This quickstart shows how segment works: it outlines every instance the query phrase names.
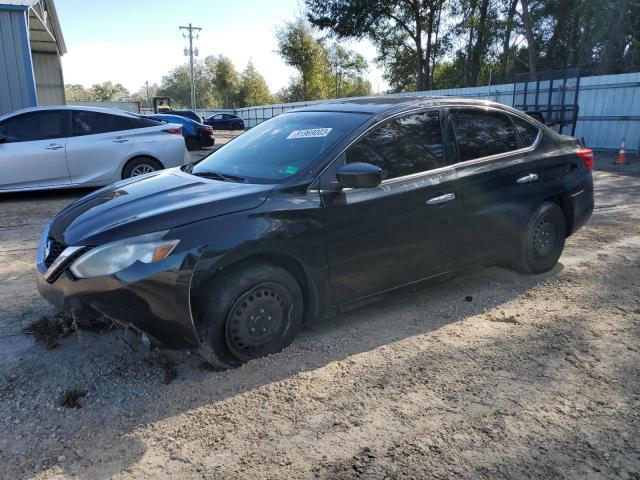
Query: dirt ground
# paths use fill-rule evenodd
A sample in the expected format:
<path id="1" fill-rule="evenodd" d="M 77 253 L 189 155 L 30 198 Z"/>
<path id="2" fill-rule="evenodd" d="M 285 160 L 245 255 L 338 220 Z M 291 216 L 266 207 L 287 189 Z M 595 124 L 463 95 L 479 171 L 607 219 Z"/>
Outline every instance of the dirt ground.
<path id="1" fill-rule="evenodd" d="M 168 352 L 176 378 L 169 384 L 158 361 L 150 360 L 145 349 L 124 342 L 122 330 L 71 333 L 50 350 L 21 331 L 37 318 L 54 312 L 36 293 L 33 260 L 39 232 L 51 216 L 84 192 L 59 192 L 4 196 L 0 200 L 0 478 L 83 478 L 332 479 L 513 478 L 640 479 L 640 172 L 636 165 L 602 169 L 594 174 L 597 206 L 590 224 L 569 239 L 559 265 L 547 275 L 525 276 L 500 268 L 476 271 L 439 286 L 417 286 L 324 323 L 307 327 L 287 351 L 226 372 L 207 371 L 197 355 L 186 352 Z M 597 156 L 602 167 L 611 161 Z"/>

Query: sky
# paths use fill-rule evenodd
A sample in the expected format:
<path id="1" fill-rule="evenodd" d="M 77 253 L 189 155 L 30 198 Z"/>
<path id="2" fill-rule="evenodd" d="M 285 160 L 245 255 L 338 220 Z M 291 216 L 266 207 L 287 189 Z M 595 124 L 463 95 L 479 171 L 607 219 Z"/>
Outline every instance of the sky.
<path id="1" fill-rule="evenodd" d="M 242 71 L 250 59 L 267 80 L 270 90 L 274 93 L 287 84 L 296 71 L 285 64 L 276 51 L 275 30 L 285 22 L 293 19 L 303 11 L 300 0 L 55 0 L 56 6 L 68 52 L 62 58 L 64 81 L 68 84 L 81 84 L 88 87 L 95 83 L 110 81 L 123 84 L 131 92 L 138 91 L 146 81 L 157 84 L 169 70 L 187 61 L 183 51 L 187 43 L 178 27 L 192 24 L 203 29 L 195 43 L 201 59 L 209 55 L 226 55 L 232 60 L 238 71 Z M 382 77 L 382 72 L 371 62 L 377 53 L 369 40 L 340 42 L 360 53 L 370 62 L 368 77 L 375 93 L 389 87 Z"/>

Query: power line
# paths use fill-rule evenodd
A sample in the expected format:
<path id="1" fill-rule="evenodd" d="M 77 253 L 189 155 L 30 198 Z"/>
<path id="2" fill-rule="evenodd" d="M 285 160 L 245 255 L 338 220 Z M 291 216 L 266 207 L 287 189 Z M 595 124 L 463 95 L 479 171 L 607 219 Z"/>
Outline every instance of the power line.
<path id="1" fill-rule="evenodd" d="M 196 105 L 195 96 L 194 69 L 193 60 L 194 54 L 197 58 L 198 54 L 198 50 L 197 47 L 194 51 L 193 44 L 193 40 L 194 32 L 196 32 L 196 39 L 198 38 L 199 32 L 202 28 L 193 26 L 190 22 L 188 26 L 179 26 L 179 30 L 184 30 L 188 31 L 188 35 L 189 45 L 188 49 L 185 49 L 185 56 L 189 56 L 190 60 L 190 91 L 191 109 L 194 110 Z M 183 34 L 186 40 L 187 37 Z"/>

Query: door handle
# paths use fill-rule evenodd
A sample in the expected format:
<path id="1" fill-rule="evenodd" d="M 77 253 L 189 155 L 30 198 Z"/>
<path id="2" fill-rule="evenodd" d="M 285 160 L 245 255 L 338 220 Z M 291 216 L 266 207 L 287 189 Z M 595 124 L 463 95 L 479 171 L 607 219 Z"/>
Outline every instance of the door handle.
<path id="1" fill-rule="evenodd" d="M 539 178 L 537 174 L 533 173 L 530 173 L 522 177 L 518 178 L 516 182 L 519 184 L 524 184 L 533 182 L 538 180 Z"/>
<path id="2" fill-rule="evenodd" d="M 443 195 L 442 195 L 428 199 L 426 202 L 427 205 L 435 205 L 445 203 L 450 201 L 455 200 L 456 197 L 454 193 L 448 193 Z"/>
<path id="3" fill-rule="evenodd" d="M 124 143 L 129 141 L 129 139 L 116 138 L 113 142 L 118 143 Z"/>
<path id="4" fill-rule="evenodd" d="M 48 146 L 44 148 L 51 150 L 55 150 L 59 149 L 64 148 L 64 146 L 55 144 L 51 144 Z"/>

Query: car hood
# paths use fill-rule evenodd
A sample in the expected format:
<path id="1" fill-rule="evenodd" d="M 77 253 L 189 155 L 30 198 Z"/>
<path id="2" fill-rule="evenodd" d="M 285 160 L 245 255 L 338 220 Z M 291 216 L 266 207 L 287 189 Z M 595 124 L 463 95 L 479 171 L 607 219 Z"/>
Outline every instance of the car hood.
<path id="1" fill-rule="evenodd" d="M 258 207 L 265 201 L 273 185 L 235 183 L 205 179 L 188 174 L 175 168 L 154 173 L 140 178 L 129 179 L 99 190 L 73 203 L 60 212 L 51 223 L 50 234 L 54 239 L 67 245 L 93 246 L 137 235 L 165 230 L 205 219 Z"/>

